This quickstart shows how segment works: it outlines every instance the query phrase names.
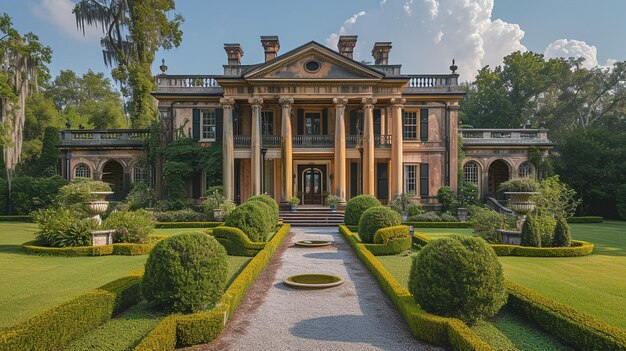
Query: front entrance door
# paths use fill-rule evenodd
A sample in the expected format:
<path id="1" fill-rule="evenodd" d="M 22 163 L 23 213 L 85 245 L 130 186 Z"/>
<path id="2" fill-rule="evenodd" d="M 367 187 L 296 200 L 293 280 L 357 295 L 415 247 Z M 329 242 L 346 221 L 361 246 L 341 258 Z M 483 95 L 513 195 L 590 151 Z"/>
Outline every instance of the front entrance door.
<path id="1" fill-rule="evenodd" d="M 324 190 L 326 186 L 325 181 L 325 175 L 326 165 L 298 165 L 299 176 L 298 183 L 299 194 L 301 194 L 301 205 L 323 205 L 323 198 Z"/>

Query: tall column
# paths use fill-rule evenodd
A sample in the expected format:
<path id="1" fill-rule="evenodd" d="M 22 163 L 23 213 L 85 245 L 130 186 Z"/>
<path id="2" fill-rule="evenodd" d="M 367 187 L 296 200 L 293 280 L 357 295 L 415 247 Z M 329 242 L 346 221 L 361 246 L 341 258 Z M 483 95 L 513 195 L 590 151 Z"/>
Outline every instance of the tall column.
<path id="1" fill-rule="evenodd" d="M 335 195 L 340 198 L 340 206 L 345 205 L 346 191 L 346 160 L 345 127 L 345 107 L 348 102 L 348 99 L 344 97 L 339 97 L 332 99 L 335 106 L 335 142 L 334 165 Z"/>
<path id="2" fill-rule="evenodd" d="M 452 191 L 457 191 L 459 185 L 458 182 L 458 168 L 459 164 L 458 155 L 458 116 L 459 106 L 457 101 L 453 105 L 448 105 L 449 115 L 449 174 L 449 180 Z"/>
<path id="3" fill-rule="evenodd" d="M 261 194 L 261 124 L 261 106 L 263 102 L 263 99 L 258 97 L 248 98 L 248 102 L 251 104 L 252 110 L 251 146 L 252 179 L 252 195 L 257 195 Z"/>
<path id="4" fill-rule="evenodd" d="M 374 148 L 374 137 L 373 114 L 374 105 L 378 100 L 374 97 L 367 97 L 362 99 L 364 115 L 363 155 L 363 194 L 374 195 L 374 171 L 375 167 Z"/>
<path id="5" fill-rule="evenodd" d="M 234 201 L 234 151 L 233 128 L 233 108 L 235 101 L 233 98 L 221 98 L 220 101 L 224 112 L 223 117 L 223 145 L 222 149 L 223 155 L 223 178 L 224 196 L 229 200 Z"/>
<path id="6" fill-rule="evenodd" d="M 292 105 L 295 99 L 287 97 L 280 97 L 279 102 L 282 108 L 281 133 L 281 151 L 282 173 L 282 189 L 280 205 L 284 208 L 289 207 L 288 200 L 293 194 L 293 185 L 292 176 L 293 172 L 292 167 L 292 141 L 291 118 L 290 120 Z"/>
<path id="7" fill-rule="evenodd" d="M 402 108 L 406 101 L 404 98 L 391 98 L 392 124 L 391 133 L 392 137 L 391 154 L 391 173 L 392 197 L 403 192 L 403 141 L 402 118 Z"/>

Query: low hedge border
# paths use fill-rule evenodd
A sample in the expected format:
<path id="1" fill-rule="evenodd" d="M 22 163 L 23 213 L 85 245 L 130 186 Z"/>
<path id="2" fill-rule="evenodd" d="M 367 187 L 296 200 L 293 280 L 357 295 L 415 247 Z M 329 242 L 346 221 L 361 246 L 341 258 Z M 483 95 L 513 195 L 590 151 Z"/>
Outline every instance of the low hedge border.
<path id="1" fill-rule="evenodd" d="M 252 242 L 242 230 L 238 228 L 223 226 L 218 226 L 209 231 L 216 239 L 227 251 L 228 255 L 253 257 L 266 246 L 266 242 Z"/>
<path id="2" fill-rule="evenodd" d="M 31 223 L 35 221 L 31 215 L 3 215 L 1 216 L 0 217 L 0 222 L 10 222 L 8 221 L 17 222 L 26 222 Z"/>
<path id="3" fill-rule="evenodd" d="M 403 222 L 402 225 L 412 226 L 415 228 L 471 228 L 472 226 L 471 222 L 412 222 Z"/>
<path id="4" fill-rule="evenodd" d="M 397 226 L 378 229 L 374 236 L 374 242 L 387 240 L 387 242 L 370 244 L 363 244 L 374 256 L 387 255 L 394 255 L 409 250 L 411 247 L 412 240 L 409 234 L 409 227 L 404 225 Z"/>
<path id="5" fill-rule="evenodd" d="M 167 229 L 188 228 L 211 228 L 223 225 L 223 222 L 158 222 L 154 224 L 156 229 Z"/>
<path id="6" fill-rule="evenodd" d="M 511 256 L 534 257 L 572 257 L 585 256 L 591 254 L 594 248 L 594 244 L 584 241 L 572 240 L 572 243 L 570 247 L 529 247 L 516 245 L 498 244 L 490 244 L 498 256 Z"/>
<path id="7" fill-rule="evenodd" d="M 414 302 L 410 292 L 395 279 L 363 244 L 357 240 L 347 226 L 339 226 L 339 231 L 346 239 L 361 260 L 372 273 L 383 289 L 398 309 L 415 337 L 426 342 L 446 347 L 451 346 L 454 350 L 465 351 L 496 351 L 488 344 L 472 331 L 465 323 L 458 319 L 442 317 L 425 312 L 419 305 Z"/>
<path id="8" fill-rule="evenodd" d="M 540 326 L 551 334 L 559 338 L 565 343 L 578 350 L 605 350 L 626 351 L 626 331 L 600 321 L 589 315 L 548 298 L 520 285 L 507 281 L 506 285 L 509 294 L 508 305 Z"/>
<path id="9" fill-rule="evenodd" d="M 603 217 L 597 216 L 583 216 L 579 217 L 571 217 L 566 219 L 568 223 L 603 223 L 604 219 Z"/>
<path id="10" fill-rule="evenodd" d="M 140 285 L 142 273 L 134 273 L 107 284 L 51 309 L 26 321 L 0 332 L 0 350 L 8 351 L 37 350 L 53 350 L 62 349 L 74 340 L 84 335 L 121 312 L 130 306 L 135 304 L 141 300 Z"/>
<path id="11" fill-rule="evenodd" d="M 149 253 L 157 242 L 167 237 L 160 235 L 150 236 L 151 242 L 142 244 L 130 243 L 116 243 L 111 245 L 76 247 L 66 247 L 62 248 L 37 246 L 36 241 L 32 241 L 22 244 L 22 247 L 25 253 L 29 254 L 53 256 L 75 257 L 92 256 L 117 255 L 131 256 L 136 255 L 144 255 Z"/>
<path id="12" fill-rule="evenodd" d="M 213 310 L 186 315 L 172 315 L 161 321 L 140 343 L 134 350 L 138 351 L 159 350 L 172 350 L 176 347 L 185 347 L 193 345 L 207 343 L 213 340 L 219 335 L 257 277 L 266 266 L 281 243 L 290 231 L 290 224 L 285 224 L 278 230 L 274 236 L 265 246 L 247 265 L 227 289 Z"/>

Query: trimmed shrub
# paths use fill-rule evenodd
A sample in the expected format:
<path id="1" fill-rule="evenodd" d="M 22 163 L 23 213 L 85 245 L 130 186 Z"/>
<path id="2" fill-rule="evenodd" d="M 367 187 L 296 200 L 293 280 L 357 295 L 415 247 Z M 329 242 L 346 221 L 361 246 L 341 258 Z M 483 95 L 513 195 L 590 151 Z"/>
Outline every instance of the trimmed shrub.
<path id="1" fill-rule="evenodd" d="M 395 211 L 387 207 L 381 206 L 376 206 L 368 209 L 364 211 L 359 221 L 359 231 L 358 229 L 359 236 L 364 243 L 374 243 L 374 236 L 377 230 L 383 228 L 401 225 L 401 216 Z"/>
<path id="2" fill-rule="evenodd" d="M 411 248 L 412 240 L 409 234 L 409 227 L 404 225 L 400 225 L 398 226 L 388 227 L 377 230 L 374 236 L 374 244 L 364 244 L 367 249 L 373 254 L 377 256 L 380 255 L 394 255 L 408 250 Z"/>
<path id="3" fill-rule="evenodd" d="M 472 228 L 472 222 L 417 222 L 409 221 L 402 223 L 408 226 L 412 226 L 415 228 Z"/>
<path id="4" fill-rule="evenodd" d="M 442 218 L 434 212 L 430 211 L 416 215 L 412 216 L 408 219 L 411 221 L 420 222 L 442 222 Z"/>
<path id="5" fill-rule="evenodd" d="M 271 206 L 266 203 L 267 202 L 253 200 L 251 201 L 246 201 L 246 203 L 250 203 L 261 207 L 265 213 L 265 217 L 268 222 L 272 224 L 272 229 L 274 226 L 277 222 L 277 218 L 274 214 L 274 211 Z M 267 241 L 266 237 L 263 241 Z"/>
<path id="6" fill-rule="evenodd" d="M 534 227 L 541 239 L 540 241 L 542 247 L 549 247 L 553 246 L 553 238 L 556 222 L 552 215 L 550 213 L 543 211 L 536 211 L 536 213 L 533 217 L 534 223 Z"/>
<path id="7" fill-rule="evenodd" d="M 138 211 L 120 212 L 112 212 L 103 223 L 103 228 L 116 230 L 113 236 L 114 243 L 144 243 L 147 239 L 154 229 L 154 220 L 151 213 L 144 210 L 136 210 Z"/>
<path id="8" fill-rule="evenodd" d="M 216 227 L 223 224 L 223 222 L 158 222 L 154 224 L 156 229 L 187 228 L 211 228 Z"/>
<path id="9" fill-rule="evenodd" d="M 450 186 L 443 186 L 438 189 L 437 194 L 437 198 L 439 202 L 443 207 L 444 211 L 450 210 L 457 206 L 458 202 L 457 201 L 456 194 L 451 190 Z"/>
<path id="10" fill-rule="evenodd" d="M 604 219 L 603 217 L 599 216 L 582 216 L 578 217 L 571 217 L 567 218 L 567 223 L 602 223 Z"/>
<path id="11" fill-rule="evenodd" d="M 161 241 L 154 247 L 149 256 L 145 266 L 145 273 L 142 282 L 142 293 L 152 307 L 170 312 L 196 312 L 211 304 L 215 304 L 221 296 L 226 282 L 227 264 L 226 251 L 215 239 L 201 232 L 190 232 L 176 235 Z"/>
<path id="12" fill-rule="evenodd" d="M 509 256 L 532 257 L 576 257 L 589 255 L 593 252 L 594 244 L 582 241 L 572 240 L 571 242 L 571 246 L 567 247 L 530 247 L 517 245 L 501 244 L 492 244 L 491 246 L 498 256 Z"/>
<path id="13" fill-rule="evenodd" d="M 256 195 L 251 197 L 246 201 L 260 201 L 268 205 L 272 210 L 272 218 L 274 223 L 278 223 L 279 217 L 279 207 L 276 201 L 271 197 L 268 195 L 262 194 L 260 195 Z"/>
<path id="14" fill-rule="evenodd" d="M 345 210 L 345 215 L 344 220 L 346 225 L 358 225 L 361 215 L 369 208 L 382 205 L 379 200 L 375 197 L 370 195 L 358 195 L 347 202 Z"/>
<path id="15" fill-rule="evenodd" d="M 479 319 L 494 316 L 506 302 L 507 296 L 502 268 L 493 249 L 481 238 L 454 236 L 433 241 L 424 247 L 413 260 L 409 281 L 409 288 L 416 302 L 428 311 L 440 315 L 459 318 L 468 323 L 472 323 Z"/>
<path id="16" fill-rule="evenodd" d="M 410 236 L 409 227 L 404 225 L 400 225 L 396 226 L 378 229 L 374 236 L 374 240 L 373 240 L 375 244 L 387 244 L 391 239 L 398 238 L 402 238 Z"/>
<path id="17" fill-rule="evenodd" d="M 36 241 L 30 241 L 22 244 L 23 251 L 27 254 L 43 255 L 48 256 L 80 257 L 85 256 L 98 256 L 111 255 L 113 252 L 113 245 L 92 246 L 70 247 L 54 247 L 38 246 Z"/>
<path id="18" fill-rule="evenodd" d="M 217 240 L 227 251 L 228 255 L 253 257 L 261 250 L 265 247 L 266 243 L 264 242 L 253 242 L 247 237 L 243 231 L 238 228 L 223 226 L 219 226 L 212 229 L 212 234 Z"/>
<path id="19" fill-rule="evenodd" d="M 471 219 L 472 226 L 474 233 L 478 235 L 490 243 L 501 243 L 502 239 L 500 234 L 496 231 L 499 229 L 513 229 L 512 225 L 515 220 L 514 217 L 498 213 L 490 209 L 475 207 Z"/>
<path id="20" fill-rule="evenodd" d="M 571 247 L 571 237 L 570 228 L 566 221 L 564 217 L 559 216 L 556 221 L 555 229 L 554 230 L 552 246 L 557 247 Z"/>
<path id="21" fill-rule="evenodd" d="M 535 222 L 533 216 L 529 214 L 526 218 L 522 227 L 521 236 L 521 240 L 520 244 L 523 246 L 534 247 L 541 247 L 541 237 L 535 228 Z"/>
<path id="22" fill-rule="evenodd" d="M 174 211 L 156 212 L 152 214 L 157 222 L 202 222 L 207 220 L 207 217 L 203 213 L 197 212 L 189 208 Z"/>
<path id="23" fill-rule="evenodd" d="M 0 216 L 0 222 L 25 222 L 30 223 L 34 222 L 34 219 L 32 215 L 4 215 Z"/>
<path id="24" fill-rule="evenodd" d="M 623 220 L 626 220 L 626 184 L 623 184 L 617 188 L 616 191 L 616 208 L 618 216 Z"/>
<path id="25" fill-rule="evenodd" d="M 246 202 L 239 206 L 230 214 L 226 218 L 224 225 L 230 227 L 240 228 L 248 237 L 251 241 L 258 242 L 266 241 L 267 236 L 274 227 L 274 223 L 271 223 L 268 214 L 271 209 L 265 203 L 258 201 L 253 201 L 249 202 Z"/>
<path id="26" fill-rule="evenodd" d="M 450 213 L 446 212 L 444 212 L 439 216 L 442 222 L 458 222 L 458 218 Z"/>

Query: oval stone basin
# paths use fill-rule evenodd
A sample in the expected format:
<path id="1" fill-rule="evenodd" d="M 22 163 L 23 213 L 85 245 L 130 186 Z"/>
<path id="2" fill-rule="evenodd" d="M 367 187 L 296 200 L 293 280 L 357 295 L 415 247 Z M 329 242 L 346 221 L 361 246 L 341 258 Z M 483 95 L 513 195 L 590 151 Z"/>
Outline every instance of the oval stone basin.
<path id="1" fill-rule="evenodd" d="M 310 247 L 314 247 L 327 246 L 332 244 L 332 241 L 320 240 L 303 240 L 295 242 L 295 245 L 299 246 Z"/>
<path id="2" fill-rule="evenodd" d="M 284 283 L 289 286 L 299 288 L 306 288 L 313 289 L 324 288 L 328 288 L 336 286 L 343 284 L 345 280 L 341 277 L 332 275 L 324 274 L 302 274 L 290 276 L 283 280 Z"/>

